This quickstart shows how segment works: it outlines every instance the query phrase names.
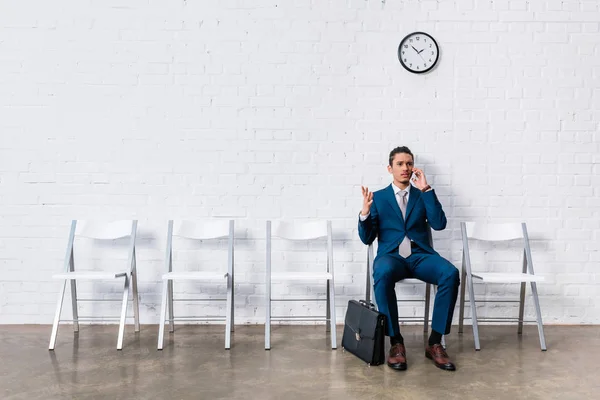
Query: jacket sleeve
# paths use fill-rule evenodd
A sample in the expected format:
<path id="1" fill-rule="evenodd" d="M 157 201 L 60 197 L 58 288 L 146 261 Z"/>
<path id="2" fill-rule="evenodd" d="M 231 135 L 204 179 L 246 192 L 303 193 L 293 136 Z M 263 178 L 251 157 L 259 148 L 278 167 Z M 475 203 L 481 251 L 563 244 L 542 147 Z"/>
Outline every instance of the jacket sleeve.
<path id="1" fill-rule="evenodd" d="M 373 202 L 371 206 L 369 215 L 365 221 L 361 221 L 359 215 L 358 230 L 359 236 L 361 240 L 364 244 L 369 245 L 377 238 L 378 232 L 378 214 L 375 202 Z"/>
<path id="2" fill-rule="evenodd" d="M 446 228 L 447 220 L 441 204 L 438 199 L 436 195 L 434 190 L 430 190 L 421 194 L 421 198 L 425 207 L 426 211 L 426 215 L 428 222 L 432 229 L 437 230 L 442 230 Z"/>

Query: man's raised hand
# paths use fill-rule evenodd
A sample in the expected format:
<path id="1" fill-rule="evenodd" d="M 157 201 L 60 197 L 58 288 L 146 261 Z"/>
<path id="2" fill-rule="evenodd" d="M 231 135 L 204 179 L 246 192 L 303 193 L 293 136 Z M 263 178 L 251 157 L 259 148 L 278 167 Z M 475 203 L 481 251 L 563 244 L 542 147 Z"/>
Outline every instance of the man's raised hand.
<path id="1" fill-rule="evenodd" d="M 371 205 L 373 202 L 373 192 L 369 192 L 368 187 L 361 186 L 363 198 L 363 206 L 361 211 L 361 215 L 365 216 L 369 214 Z"/>

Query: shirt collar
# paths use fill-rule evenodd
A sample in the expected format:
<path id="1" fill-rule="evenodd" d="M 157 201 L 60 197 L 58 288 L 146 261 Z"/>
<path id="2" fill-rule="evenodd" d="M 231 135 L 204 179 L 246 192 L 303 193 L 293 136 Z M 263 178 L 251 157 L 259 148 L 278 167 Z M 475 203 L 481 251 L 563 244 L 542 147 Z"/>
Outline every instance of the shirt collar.
<path id="1" fill-rule="evenodd" d="M 395 195 L 398 195 L 398 191 L 399 192 L 403 190 L 407 191 L 407 193 L 411 193 L 410 192 L 411 185 L 409 184 L 406 189 L 401 189 L 393 183 L 392 184 L 392 185 L 394 192 Z"/>

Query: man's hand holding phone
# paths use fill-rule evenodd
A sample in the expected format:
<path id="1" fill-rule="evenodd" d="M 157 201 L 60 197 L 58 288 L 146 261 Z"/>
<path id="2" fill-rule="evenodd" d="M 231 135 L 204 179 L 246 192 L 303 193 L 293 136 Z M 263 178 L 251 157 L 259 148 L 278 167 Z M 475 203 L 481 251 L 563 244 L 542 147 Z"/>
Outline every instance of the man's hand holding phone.
<path id="1" fill-rule="evenodd" d="M 417 168 L 413 168 L 413 176 L 412 181 L 415 187 L 420 190 L 424 192 L 430 189 L 430 187 L 427 182 L 427 180 L 424 173 L 421 169 Z"/>

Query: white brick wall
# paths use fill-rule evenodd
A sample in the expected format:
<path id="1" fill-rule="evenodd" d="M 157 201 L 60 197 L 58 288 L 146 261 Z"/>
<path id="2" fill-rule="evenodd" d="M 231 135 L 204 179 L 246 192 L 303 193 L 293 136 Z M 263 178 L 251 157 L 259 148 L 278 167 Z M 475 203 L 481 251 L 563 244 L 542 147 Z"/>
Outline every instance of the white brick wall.
<path id="1" fill-rule="evenodd" d="M 396 145 L 407 145 L 417 154 L 416 163 L 425 170 L 449 217 L 448 229 L 435 235 L 438 251 L 460 267 L 460 220 L 527 221 L 530 230 L 536 271 L 548 279 L 539 288 L 545 323 L 600 323 L 600 138 L 597 131 L 600 118 L 600 11 L 597 0 L 494 1 L 300 0 L 281 2 L 265 0 L 0 1 L 0 323 L 51 323 L 58 285 L 50 276 L 61 269 L 70 218 L 139 218 L 138 262 L 143 323 L 156 323 L 167 218 L 234 217 L 237 222 L 237 281 L 236 316 L 238 324 L 263 322 L 265 219 L 329 218 L 334 221 L 338 322 L 343 321 L 346 300 L 363 296 L 365 251 L 357 236 L 356 216 L 360 207 L 360 184 L 379 189 L 390 181 L 385 168 L 387 153 Z M 416 30 L 429 31 L 441 45 L 441 61 L 432 73 L 418 77 L 403 70 L 395 54 L 402 36 Z M 292 255 L 274 254 L 289 265 L 300 260 L 322 260 L 321 256 L 302 256 L 298 247 Z M 276 289 L 303 296 L 325 288 L 285 286 Z M 108 296 L 119 288 L 104 284 L 79 290 Z M 313 313 L 315 304 L 284 306 L 283 313 Z M 519 257 L 502 249 L 493 266 Z M 485 295 L 495 297 L 514 288 L 489 287 Z M 508 309 L 489 306 L 482 314 L 506 314 Z M 422 289 L 404 288 L 407 296 L 418 296 Z M 212 265 L 221 257 L 212 251 L 206 260 Z M 106 305 L 85 305 L 94 313 Z M 182 253 L 182 264 L 195 259 Z M 404 313 L 421 311 L 409 306 Z"/>

